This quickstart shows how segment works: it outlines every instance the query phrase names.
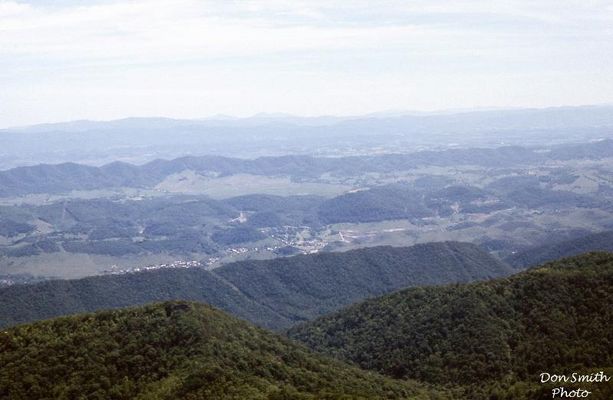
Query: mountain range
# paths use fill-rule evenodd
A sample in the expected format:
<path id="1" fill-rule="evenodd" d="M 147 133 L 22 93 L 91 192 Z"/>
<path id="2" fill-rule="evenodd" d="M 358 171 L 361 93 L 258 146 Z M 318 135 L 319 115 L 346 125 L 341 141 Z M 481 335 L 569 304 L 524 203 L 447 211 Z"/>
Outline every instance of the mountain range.
<path id="1" fill-rule="evenodd" d="M 425 115 L 404 114 L 396 115 L 380 114 L 350 117 L 298 117 L 282 115 L 265 115 L 240 119 L 216 118 L 201 120 L 181 120 L 165 118 L 130 118 L 113 121 L 77 121 L 0 130 L 3 146 L 0 150 L 0 169 L 46 162 L 50 163 L 75 162 L 99 165 L 117 159 L 139 163 L 144 163 L 160 157 L 171 159 L 188 154 L 196 156 L 215 154 L 229 157 L 252 158 L 259 156 L 310 154 L 342 155 L 355 153 L 372 154 L 372 150 L 383 145 L 389 150 L 407 152 L 422 148 L 431 149 L 452 144 L 468 147 L 482 146 L 494 147 L 504 143 L 512 145 L 540 145 L 548 143 L 587 141 L 611 136 L 613 124 L 613 106 L 585 106 L 538 109 L 525 109 L 474 111 Z"/>
<path id="2" fill-rule="evenodd" d="M 590 377 L 591 381 L 563 383 L 566 391 L 589 391 L 590 399 L 607 400 L 613 393 L 610 383 L 593 377 L 611 376 L 613 304 L 613 253 L 590 253 L 545 264 L 509 277 L 479 282 L 416 287 L 366 300 L 289 329 L 288 339 L 237 319 L 207 305 L 178 301 L 57 318 L 3 329 L 0 335 L 0 399 L 22 400 L 35 398 L 192 399 L 229 399 L 310 400 L 321 399 L 544 400 L 550 398 L 561 383 L 540 382 L 541 373 Z"/>
<path id="3" fill-rule="evenodd" d="M 473 244 L 452 242 L 422 244 L 404 248 L 384 247 L 367 248 L 338 253 L 324 253 L 266 260 L 236 262 L 209 271 L 199 268 L 177 269 L 164 269 L 148 272 L 92 277 L 75 280 L 56 280 L 27 285 L 17 285 L 0 289 L 0 326 L 4 327 L 26 322 L 70 314 L 170 300 L 188 300 L 206 302 L 239 317 L 268 328 L 281 329 L 300 321 L 311 319 L 363 299 L 411 286 L 473 281 L 508 275 L 514 270 Z"/>
<path id="4" fill-rule="evenodd" d="M 268 176 L 290 176 L 293 180 L 314 179 L 324 174 L 342 175 L 371 172 L 375 173 L 401 171 L 424 166 L 444 166 L 475 165 L 483 167 L 496 167 L 513 166 L 557 160 L 580 159 L 598 159 L 613 156 L 613 140 L 609 139 L 590 143 L 556 145 L 546 152 L 536 149 L 516 146 L 511 147 L 456 149 L 440 151 L 423 151 L 406 154 L 388 154 L 372 156 L 332 157 L 318 157 L 295 155 L 249 159 L 230 158 L 218 156 L 183 157 L 171 160 L 158 159 L 142 165 L 114 162 L 100 167 L 70 163 L 18 167 L 0 172 L 0 197 L 18 196 L 36 193 L 61 193 L 76 190 L 88 190 L 124 187 L 143 188 L 152 188 L 171 175 L 186 171 L 193 171 L 199 174 L 218 176 L 228 176 L 238 174 L 246 174 Z"/>

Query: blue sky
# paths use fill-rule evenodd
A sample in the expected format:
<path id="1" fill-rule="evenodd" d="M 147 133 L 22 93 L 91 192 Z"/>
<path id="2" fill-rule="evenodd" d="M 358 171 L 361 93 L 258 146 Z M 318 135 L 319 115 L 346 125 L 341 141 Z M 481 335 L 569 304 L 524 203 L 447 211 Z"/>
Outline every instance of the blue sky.
<path id="1" fill-rule="evenodd" d="M 441 1 L 437 0 L 397 1 L 278 1 L 197 1 L 193 0 L 89 1 L 24 1 L 0 0 L 0 127 L 77 119 L 111 119 L 132 116 L 204 117 L 218 113 L 243 116 L 261 112 L 283 112 L 303 115 L 358 114 L 390 109 L 422 110 L 489 107 L 540 107 L 562 105 L 613 103 L 613 1 L 540 0 L 536 1 Z"/>

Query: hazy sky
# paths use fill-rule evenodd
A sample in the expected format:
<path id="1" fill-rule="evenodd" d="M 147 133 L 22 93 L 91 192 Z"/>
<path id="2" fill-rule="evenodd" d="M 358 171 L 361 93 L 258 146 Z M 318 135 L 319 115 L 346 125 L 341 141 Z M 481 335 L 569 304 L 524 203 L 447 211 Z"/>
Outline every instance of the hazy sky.
<path id="1" fill-rule="evenodd" d="M 190 0 L 102 1 L 0 1 L 0 127 L 74 119 L 108 119 L 132 116 L 204 117 L 214 114 L 248 115 L 260 112 L 285 112 L 303 115 L 330 114 L 356 114 L 389 109 L 419 110 L 497 106 L 538 106 L 613 103 L 613 1 L 566 0 L 488 1 L 433 0 L 377 1 L 346 0 L 264 1 L 194 1 Z"/>

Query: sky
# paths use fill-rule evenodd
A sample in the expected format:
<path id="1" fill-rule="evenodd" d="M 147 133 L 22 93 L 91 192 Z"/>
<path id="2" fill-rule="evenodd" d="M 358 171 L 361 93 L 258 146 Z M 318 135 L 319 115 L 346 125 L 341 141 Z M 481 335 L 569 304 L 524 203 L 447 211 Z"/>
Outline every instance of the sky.
<path id="1" fill-rule="evenodd" d="M 217 114 L 247 116 L 262 112 L 279 112 L 300 115 L 354 115 L 386 110 L 431 110 L 492 107 L 535 107 L 613 103 L 613 1 L 567 0 L 495 0 L 483 1 L 437 0 L 391 1 L 340 0 L 198 1 L 192 0 L 100 1 L 54 0 L 28 1 L 0 0 L 0 127 L 83 119 L 104 120 L 135 116 L 161 116 L 179 118 L 201 118 Z"/>

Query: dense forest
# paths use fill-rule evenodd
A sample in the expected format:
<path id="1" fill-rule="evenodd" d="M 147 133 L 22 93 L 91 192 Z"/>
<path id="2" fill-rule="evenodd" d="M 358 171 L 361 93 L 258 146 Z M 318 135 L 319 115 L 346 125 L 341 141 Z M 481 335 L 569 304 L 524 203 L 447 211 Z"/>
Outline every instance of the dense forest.
<path id="1" fill-rule="evenodd" d="M 551 384 L 538 384 L 538 375 L 545 370 L 561 374 L 603 372 L 612 375 L 613 334 L 609 328 L 613 322 L 613 253 L 593 253 L 557 261 L 509 277 L 482 282 L 412 288 L 350 306 L 341 311 L 289 329 L 288 336 L 318 351 L 314 354 L 301 345 L 230 316 L 208 305 L 179 301 L 65 317 L 9 328 L 0 333 L 0 398 L 5 399 L 224 399 L 465 399 L 530 400 L 551 398 Z M 591 391 L 591 399 L 606 400 L 613 394 L 610 383 L 586 383 L 579 386 Z"/>
<path id="2" fill-rule="evenodd" d="M 0 398 L 15 400 L 50 399 L 148 399 L 235 399 L 306 400 L 313 399 L 444 399 L 449 397 L 413 382 L 396 381 L 311 353 L 301 346 L 244 322 L 240 321 L 206 305 L 182 302 L 169 302 L 137 308 L 109 311 L 63 318 L 16 327 L 0 333 Z"/>
<path id="3" fill-rule="evenodd" d="M 57 280 L 28 285 L 18 285 L 0 289 L 0 327 L 62 315 L 169 300 L 191 300 L 209 303 L 239 317 L 268 328 L 281 329 L 299 321 L 311 319 L 363 299 L 411 286 L 473 281 L 508 275 L 514 270 L 474 245 L 455 242 L 443 242 L 417 245 L 403 248 L 385 247 L 367 248 L 340 253 L 323 253 L 260 261 L 246 261 L 234 263 L 209 271 L 200 268 L 180 269 L 168 269 L 132 274 L 92 277 L 75 280 Z"/>
<path id="4" fill-rule="evenodd" d="M 412 288 L 361 303 L 335 313 L 290 329 L 289 336 L 305 343 L 312 348 L 395 378 L 410 378 L 437 384 L 465 386 L 464 391 L 469 398 L 514 399 L 551 398 L 551 393 L 537 384 L 540 372 L 571 373 L 585 371 L 595 372 L 613 366 L 613 253 L 591 253 L 554 262 L 506 278 L 479 283 Z M 601 384 L 593 387 L 598 399 L 612 398 L 611 385 Z"/>

